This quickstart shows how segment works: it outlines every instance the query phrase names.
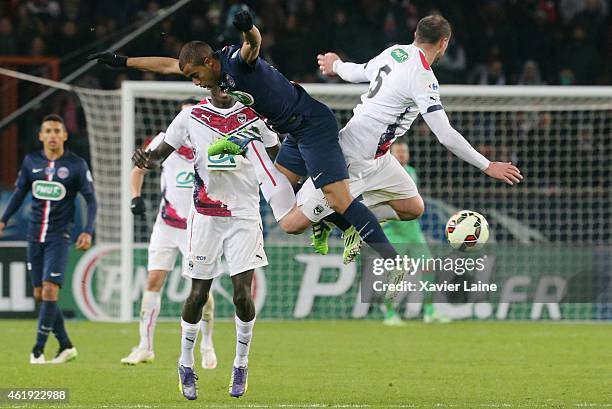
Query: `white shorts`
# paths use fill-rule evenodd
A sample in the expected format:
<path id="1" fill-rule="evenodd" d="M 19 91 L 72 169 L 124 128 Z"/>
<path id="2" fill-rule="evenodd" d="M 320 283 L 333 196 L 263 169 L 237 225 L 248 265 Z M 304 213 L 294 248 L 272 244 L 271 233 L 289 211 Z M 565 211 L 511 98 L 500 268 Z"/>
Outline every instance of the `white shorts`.
<path id="1" fill-rule="evenodd" d="M 374 160 L 352 159 L 347 156 L 347 163 L 349 167 L 349 187 L 353 198 L 363 194 L 363 203 L 369 207 L 388 201 L 414 197 L 418 195 L 418 190 L 415 183 L 407 172 L 391 154 L 388 153 Z M 334 212 L 329 206 L 322 191 L 315 189 L 313 182 L 309 177 L 297 194 L 297 204 L 308 219 L 315 223 Z"/>
<path id="2" fill-rule="evenodd" d="M 184 265 L 183 276 L 198 279 L 212 279 L 225 272 L 221 261 L 222 255 L 225 259 L 230 277 L 231 276 L 253 269 L 268 265 L 267 257 L 264 250 L 263 231 L 261 219 L 257 218 L 220 217 L 203 215 L 192 210 L 188 220 L 187 236 L 188 240 L 188 250 L 187 261 Z"/>
<path id="3" fill-rule="evenodd" d="M 148 271 L 157 270 L 170 271 L 174 269 L 178 254 L 180 253 L 185 257 L 187 253 L 187 239 L 186 230 L 173 227 L 166 224 L 158 217 L 154 225 L 149 244 L 148 251 Z"/>

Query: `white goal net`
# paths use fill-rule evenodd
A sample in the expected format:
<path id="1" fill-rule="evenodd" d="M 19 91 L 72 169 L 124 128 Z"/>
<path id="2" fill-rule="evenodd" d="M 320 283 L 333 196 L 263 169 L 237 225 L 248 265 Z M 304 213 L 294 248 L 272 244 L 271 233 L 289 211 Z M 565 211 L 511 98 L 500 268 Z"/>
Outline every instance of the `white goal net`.
<path id="1" fill-rule="evenodd" d="M 606 87 L 490 87 L 447 86 L 441 89 L 443 103 L 453 125 L 483 154 L 498 161 L 511 161 L 519 166 L 526 177 L 524 183 L 511 187 L 491 180 L 467 164 L 454 157 L 439 144 L 422 120 L 418 120 L 404 137 L 410 149 L 411 163 L 418 171 L 420 192 L 425 199 L 427 210 L 421 222 L 426 237 L 433 243 L 442 242 L 443 226 L 451 213 L 464 207 L 484 213 L 492 226 L 493 240 L 498 243 L 544 243 L 568 246 L 609 246 L 612 208 L 609 179 L 612 168 L 612 91 Z M 147 218 L 134 220 L 130 212 L 129 175 L 133 149 L 166 128 L 178 111 L 178 101 L 190 97 L 203 98 L 203 90 L 185 82 L 124 82 L 122 91 L 77 90 L 86 114 L 94 177 L 99 201 L 99 212 L 96 231 L 97 254 L 82 262 L 96 263 L 96 274 L 87 275 L 88 294 L 98 319 L 131 319 L 137 315 L 146 273 L 146 247 L 160 200 L 158 172 L 149 172 L 142 191 L 147 204 Z M 359 275 L 354 266 L 343 266 L 338 255 L 339 243 L 335 240 L 332 255 L 324 257 L 313 254 L 305 236 L 288 236 L 280 231 L 271 217 L 267 204 L 262 204 L 270 266 L 257 273 L 255 289 L 260 318 L 345 318 L 380 317 L 379 309 L 360 306 L 358 293 Z M 350 85 L 305 85 L 310 93 L 333 109 L 341 125 L 345 124 L 366 87 Z M 162 317 L 177 317 L 189 287 L 181 277 L 178 263 L 164 287 Z M 596 302 L 564 305 L 562 317 L 585 319 L 612 318 L 611 300 L 600 299 Z M 214 285 L 218 296 L 218 316 L 228 317 L 232 315 L 231 291 L 226 279 Z M 533 318 L 531 305 L 513 308 L 506 317 L 516 319 Z M 406 308 L 406 316 L 416 316 L 419 312 Z"/>

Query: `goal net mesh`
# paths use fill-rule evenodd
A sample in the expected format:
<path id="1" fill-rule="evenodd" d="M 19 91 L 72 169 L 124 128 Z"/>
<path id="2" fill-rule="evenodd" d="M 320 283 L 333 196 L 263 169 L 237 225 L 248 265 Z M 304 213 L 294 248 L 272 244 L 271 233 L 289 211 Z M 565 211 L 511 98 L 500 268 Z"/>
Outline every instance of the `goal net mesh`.
<path id="1" fill-rule="evenodd" d="M 450 92 L 456 87 L 449 87 L 448 93 L 442 88 L 442 100 L 453 126 L 486 156 L 498 161 L 511 161 L 521 168 L 526 180 L 518 186 L 508 186 L 489 178 L 446 151 L 419 117 L 404 137 L 410 149 L 410 163 L 417 169 L 419 190 L 425 200 L 427 210 L 420 223 L 431 244 L 443 241 L 443 226 L 451 213 L 464 208 L 473 209 L 485 215 L 491 224 L 492 241 L 499 243 L 544 243 L 568 246 L 604 246 L 610 243 L 611 200 L 609 178 L 611 170 L 612 97 L 584 96 L 552 96 L 491 93 L 489 87 L 472 88 L 473 92 Z M 378 308 L 359 305 L 359 275 L 354 266 L 344 267 L 341 262 L 341 242 L 333 239 L 331 255 L 324 257 L 313 254 L 306 236 L 289 236 L 279 230 L 267 205 L 262 202 L 269 266 L 257 272 L 255 289 L 260 318 L 378 318 L 383 316 Z M 117 251 L 107 254 L 97 275 L 95 288 L 104 288 L 105 282 L 115 280 L 122 272 L 118 247 L 122 229 L 133 229 L 134 267 L 131 296 L 134 316 L 138 315 L 143 287 L 146 279 L 147 245 L 160 201 L 159 173 L 153 170 L 146 175 L 142 193 L 147 205 L 146 218 L 134 218 L 134 226 L 121 226 L 121 178 L 131 177 L 121 173 L 120 158 L 131 153 L 121 151 L 121 91 L 77 90 L 86 115 L 94 177 L 99 203 L 96 236 L 97 244 L 114 245 Z M 143 83 L 134 93 L 134 142 L 137 147 L 167 127 L 178 111 L 178 101 L 190 97 L 205 97 L 201 89 L 179 82 L 169 93 L 167 83 L 161 92 L 154 83 Z M 362 89 L 349 86 L 331 85 L 310 87 L 311 94 L 334 110 L 340 126 L 349 121 Z M 175 318 L 179 315 L 182 302 L 189 290 L 189 283 L 180 278 L 181 267 L 178 261 L 176 268 L 169 275 L 163 291 L 161 317 Z M 581 319 L 611 318 L 610 299 L 600 302 L 562 305 L 562 318 Z M 217 317 L 232 317 L 231 284 L 226 276 L 213 285 L 217 298 Z M 118 317 L 120 286 L 113 292 L 107 291 L 99 303 L 107 317 Z M 530 319 L 532 306 L 527 303 L 512 308 L 507 318 Z M 333 295 L 314 294 L 306 287 L 314 273 L 319 287 L 328 285 Z M 400 306 L 406 317 L 418 316 L 420 309 Z M 339 283 L 346 274 L 353 280 L 347 285 Z"/>

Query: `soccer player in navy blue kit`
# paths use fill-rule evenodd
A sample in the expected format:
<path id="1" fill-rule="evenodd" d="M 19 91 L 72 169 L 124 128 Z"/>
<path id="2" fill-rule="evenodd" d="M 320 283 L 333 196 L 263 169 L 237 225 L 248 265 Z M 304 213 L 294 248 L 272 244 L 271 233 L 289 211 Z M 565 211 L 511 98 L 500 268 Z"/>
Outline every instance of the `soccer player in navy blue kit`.
<path id="1" fill-rule="evenodd" d="M 86 162 L 75 154 L 63 148 L 68 136 L 62 118 L 57 115 L 48 115 L 43 118 L 38 138 L 43 143 L 43 149 L 28 155 L 24 158 L 16 183 L 16 188 L 0 221 L 0 235 L 12 215 L 18 210 L 30 190 L 32 194 L 31 216 L 27 234 L 28 246 L 28 257 L 27 264 L 34 289 L 34 296 L 37 302 L 41 302 L 40 307 L 36 341 L 30 357 L 30 364 L 63 363 L 76 358 L 78 352 L 71 342 L 65 328 L 63 315 L 57 304 L 60 289 L 62 285 L 68 256 L 75 211 L 75 201 L 77 193 L 81 193 L 87 204 L 87 222 L 76 242 L 76 249 L 85 250 L 91 248 L 92 236 L 97 207 L 92 177 Z M 53 360 L 45 361 L 44 348 L 50 332 L 54 333 L 61 347 Z"/>
<path id="2" fill-rule="evenodd" d="M 316 188 L 321 188 L 331 208 L 342 217 L 331 220 L 355 227 L 363 240 L 386 258 L 393 258 L 398 254 L 387 239 L 374 214 L 360 201 L 352 197 L 349 190 L 347 165 L 338 141 L 338 126 L 334 114 L 328 107 L 312 98 L 302 87 L 291 82 L 259 56 L 262 38 L 248 11 L 243 9 L 235 15 L 233 24 L 243 35 L 244 40 L 242 46 L 229 46 L 215 52 L 207 43 L 199 41 L 188 42 L 182 49 L 178 60 L 164 57 L 142 57 L 130 58 L 107 52 L 96 54 L 89 57 L 110 66 L 135 68 L 168 74 L 181 74 L 190 78 L 195 85 L 206 88 L 219 86 L 243 104 L 249 106 L 261 116 L 267 119 L 267 123 L 278 133 L 288 134 L 276 159 L 276 166 L 294 186 L 303 177 L 310 175 Z M 297 232 L 295 219 L 287 217 L 278 221 L 286 232 Z M 301 217 L 309 224 L 304 215 L 300 213 Z"/>

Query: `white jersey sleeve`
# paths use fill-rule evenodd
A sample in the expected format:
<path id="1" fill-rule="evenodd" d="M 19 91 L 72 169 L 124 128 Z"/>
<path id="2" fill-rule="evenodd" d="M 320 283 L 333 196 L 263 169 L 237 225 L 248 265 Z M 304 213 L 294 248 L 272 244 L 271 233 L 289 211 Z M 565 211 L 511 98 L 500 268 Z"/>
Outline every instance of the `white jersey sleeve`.
<path id="1" fill-rule="evenodd" d="M 165 137 L 165 133 L 163 132 L 159 132 L 151 141 L 146 147 L 145 151 L 152 151 L 158 147 L 164 139 Z"/>
<path id="2" fill-rule="evenodd" d="M 265 124 L 263 120 L 259 119 L 254 123 L 252 127 L 256 129 L 262 138 L 264 146 L 267 148 L 276 146 L 279 143 L 278 134 L 274 132 Z"/>
<path id="3" fill-rule="evenodd" d="M 435 112 L 431 112 L 423 116 L 424 120 L 441 143 L 450 151 L 458 157 L 481 170 L 485 170 L 490 164 L 489 160 L 473 148 L 467 140 L 457 131 L 450 125 L 448 118 L 444 110 L 436 110 Z"/>
<path id="4" fill-rule="evenodd" d="M 414 73 L 414 77 L 410 83 L 411 87 L 412 100 L 414 100 L 418 107 L 420 113 L 423 115 L 443 109 L 440 98 L 439 85 L 435 76 L 431 70 L 421 69 Z"/>
<path id="5" fill-rule="evenodd" d="M 355 83 L 370 82 L 376 78 L 381 61 L 385 60 L 385 55 L 389 53 L 389 49 L 387 49 L 366 63 L 359 64 L 348 62 L 344 62 L 340 60 L 336 60 L 333 65 L 333 71 L 345 81 Z"/>
<path id="6" fill-rule="evenodd" d="M 188 125 L 189 115 L 191 111 L 190 107 L 182 110 L 173 120 L 167 129 L 165 136 L 164 141 L 174 148 L 175 150 L 179 149 L 182 145 L 189 145 L 189 134 Z"/>
<path id="7" fill-rule="evenodd" d="M 367 77 L 365 68 L 366 64 L 357 64 L 349 62 L 344 62 L 340 60 L 336 60 L 333 65 L 333 70 L 339 77 L 345 81 L 354 83 L 367 82 L 369 81 L 368 77 Z"/>

